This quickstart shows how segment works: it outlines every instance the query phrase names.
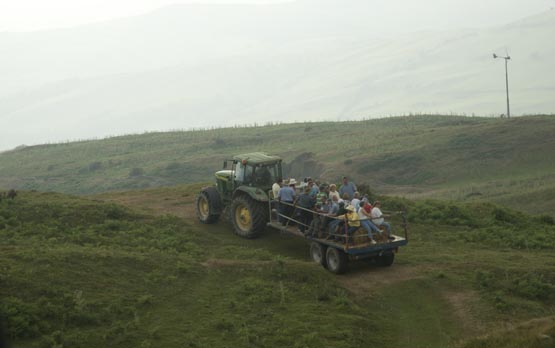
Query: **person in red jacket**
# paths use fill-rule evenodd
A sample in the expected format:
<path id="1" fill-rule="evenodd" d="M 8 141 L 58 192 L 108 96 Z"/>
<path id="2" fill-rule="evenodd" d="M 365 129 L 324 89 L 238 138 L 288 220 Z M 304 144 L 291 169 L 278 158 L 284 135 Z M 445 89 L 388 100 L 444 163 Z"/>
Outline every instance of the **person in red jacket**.
<path id="1" fill-rule="evenodd" d="M 362 199 L 363 205 L 361 204 L 365 211 L 369 214 L 370 214 L 373 208 L 373 207 L 369 202 L 367 198 L 366 197 Z"/>

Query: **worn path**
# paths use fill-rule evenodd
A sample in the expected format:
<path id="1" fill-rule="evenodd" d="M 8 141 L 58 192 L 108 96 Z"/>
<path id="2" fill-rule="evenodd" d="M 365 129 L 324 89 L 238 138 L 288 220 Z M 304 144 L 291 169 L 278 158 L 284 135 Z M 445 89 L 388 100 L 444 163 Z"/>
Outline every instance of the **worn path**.
<path id="1" fill-rule="evenodd" d="M 397 347 L 442 347 L 452 342 L 454 335 L 469 334 L 475 335 L 483 332 L 480 321 L 474 316 L 470 309 L 479 297 L 475 292 L 448 290 L 430 285 L 430 272 L 437 271 L 439 266 L 395 264 L 392 268 L 368 267 L 353 267 L 352 271 L 345 275 L 337 277 L 339 284 L 355 296 L 366 302 L 376 303 L 380 306 L 379 313 L 394 316 L 396 324 L 386 329 L 397 333 L 398 337 Z M 154 215 L 170 214 L 187 219 L 189 223 L 198 224 L 195 214 L 194 201 L 197 193 L 189 188 L 185 190 L 167 189 L 158 189 L 117 193 L 110 193 L 94 196 L 98 199 L 115 202 Z M 209 268 L 231 267 L 239 264 L 245 266 L 252 264 L 260 265 L 266 261 L 255 261 L 212 258 L 202 264 Z M 308 259 L 300 260 L 296 259 L 287 261 L 307 264 L 312 262 Z"/>

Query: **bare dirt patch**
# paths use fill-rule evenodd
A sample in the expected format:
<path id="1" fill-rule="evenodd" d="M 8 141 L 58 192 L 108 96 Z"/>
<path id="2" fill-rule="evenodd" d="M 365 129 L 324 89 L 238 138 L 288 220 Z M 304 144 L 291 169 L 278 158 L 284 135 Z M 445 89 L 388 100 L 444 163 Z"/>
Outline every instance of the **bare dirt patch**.
<path id="1" fill-rule="evenodd" d="M 251 266 L 256 265 L 267 264 L 271 261 L 260 261 L 244 260 L 222 259 L 210 259 L 205 262 L 201 264 L 208 268 L 218 268 L 234 266 Z"/>
<path id="2" fill-rule="evenodd" d="M 179 190 L 171 191 L 167 189 L 160 192 L 151 190 L 139 191 L 131 191 L 127 192 L 102 194 L 93 197 L 105 201 L 114 202 L 146 213 L 158 216 L 169 214 L 188 219 L 192 221 L 196 221 L 194 204 L 196 196 L 188 192 L 180 192 Z"/>
<path id="3" fill-rule="evenodd" d="M 458 320 L 464 331 L 470 333 L 479 333 L 484 331 L 485 324 L 476 316 L 472 312 L 472 308 L 475 308 L 475 305 L 479 297 L 475 291 L 447 291 L 443 292 L 443 296 L 453 310 L 453 314 Z"/>
<path id="4" fill-rule="evenodd" d="M 364 271 L 356 272 L 350 272 L 343 276 L 337 278 L 340 284 L 347 289 L 357 295 L 362 295 L 367 294 L 381 287 L 401 282 L 420 278 L 424 277 L 423 270 L 421 267 L 398 265 L 396 265 L 391 268 L 372 267 L 364 268 Z"/>
<path id="5" fill-rule="evenodd" d="M 239 266 L 245 267 L 266 266 L 276 264 L 276 261 L 266 260 L 248 260 L 226 259 L 210 259 L 200 264 L 203 266 L 209 268 L 215 268 L 213 269 L 221 268 Z M 312 262 L 293 260 L 287 260 L 286 263 L 289 264 L 306 264 Z"/>

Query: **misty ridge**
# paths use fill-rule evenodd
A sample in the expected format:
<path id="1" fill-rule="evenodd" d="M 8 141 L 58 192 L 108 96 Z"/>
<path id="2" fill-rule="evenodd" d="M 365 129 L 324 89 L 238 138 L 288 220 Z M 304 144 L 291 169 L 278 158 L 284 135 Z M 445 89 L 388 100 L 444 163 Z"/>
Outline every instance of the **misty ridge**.
<path id="1" fill-rule="evenodd" d="M 0 33 L 0 126 L 2 131 L 0 151 L 20 145 L 156 130 L 180 129 L 254 123 L 317 120 L 340 120 L 414 113 L 447 113 L 497 115 L 505 112 L 504 67 L 491 53 L 510 54 L 513 58 L 509 64 L 513 114 L 551 113 L 555 108 L 555 76 L 552 72 L 555 49 L 551 39 L 555 36 L 555 11 L 548 10 L 520 19 L 517 1 L 481 3 L 473 0 L 462 5 L 437 3 L 430 0 L 409 5 L 383 4 L 373 1 L 304 0 L 270 5 L 174 5 L 144 15 L 70 28 L 23 33 Z M 537 0 L 529 6 L 538 6 L 546 2 Z M 429 12 L 437 13 L 431 22 Z"/>

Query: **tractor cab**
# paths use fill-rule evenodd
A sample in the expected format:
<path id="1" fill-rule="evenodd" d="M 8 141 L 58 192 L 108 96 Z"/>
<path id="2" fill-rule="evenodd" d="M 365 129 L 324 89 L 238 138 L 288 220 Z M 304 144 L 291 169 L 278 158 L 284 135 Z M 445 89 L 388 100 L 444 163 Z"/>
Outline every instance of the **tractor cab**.
<path id="1" fill-rule="evenodd" d="M 266 192 L 271 189 L 272 184 L 276 182 L 278 177 L 282 177 L 281 163 L 282 159 L 276 156 L 271 156 L 264 153 L 251 153 L 247 154 L 234 156 L 232 160 L 226 160 L 224 163 L 224 170 L 217 172 L 216 175 L 218 186 L 221 192 L 230 193 L 236 188 L 240 186 L 248 186 L 258 188 Z M 229 164 L 231 164 L 231 169 L 227 169 Z"/>

